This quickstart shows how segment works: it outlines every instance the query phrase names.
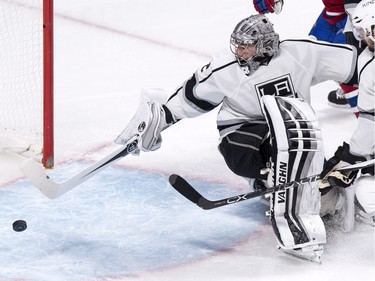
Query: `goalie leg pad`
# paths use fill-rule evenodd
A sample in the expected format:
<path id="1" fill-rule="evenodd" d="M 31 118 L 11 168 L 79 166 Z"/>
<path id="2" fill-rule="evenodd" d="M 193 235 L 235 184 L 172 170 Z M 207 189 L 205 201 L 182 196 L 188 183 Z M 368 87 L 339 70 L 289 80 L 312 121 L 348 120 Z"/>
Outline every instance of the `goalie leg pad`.
<path id="1" fill-rule="evenodd" d="M 300 99 L 269 96 L 264 96 L 262 100 L 264 112 L 270 128 L 273 151 L 272 156 L 272 167 L 274 172 L 273 185 L 281 184 L 305 177 L 320 173 L 324 162 L 324 152 L 321 134 L 315 114 L 310 105 Z M 273 228 L 281 248 L 286 249 L 293 249 L 326 243 L 326 234 L 324 225 L 319 215 L 320 205 L 320 193 L 316 181 L 296 187 L 274 193 L 271 202 L 271 219 Z"/>

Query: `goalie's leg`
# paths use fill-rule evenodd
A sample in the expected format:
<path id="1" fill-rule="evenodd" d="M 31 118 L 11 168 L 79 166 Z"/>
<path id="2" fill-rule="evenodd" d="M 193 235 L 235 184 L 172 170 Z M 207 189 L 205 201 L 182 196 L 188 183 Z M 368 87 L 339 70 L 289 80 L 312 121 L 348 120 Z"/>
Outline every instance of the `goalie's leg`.
<path id="1" fill-rule="evenodd" d="M 305 102 L 299 99 L 265 96 L 263 100 L 263 107 L 271 133 L 271 141 L 273 149 L 272 162 L 274 174 L 273 179 L 273 185 L 285 183 L 321 172 L 324 160 L 324 151 L 317 120 L 312 108 Z M 320 193 L 316 181 L 275 193 L 271 196 L 270 209 L 272 226 L 277 237 L 279 247 L 288 253 L 319 262 L 322 252 L 322 246 L 326 241 L 326 234 L 324 225 L 319 215 L 320 205 Z"/>

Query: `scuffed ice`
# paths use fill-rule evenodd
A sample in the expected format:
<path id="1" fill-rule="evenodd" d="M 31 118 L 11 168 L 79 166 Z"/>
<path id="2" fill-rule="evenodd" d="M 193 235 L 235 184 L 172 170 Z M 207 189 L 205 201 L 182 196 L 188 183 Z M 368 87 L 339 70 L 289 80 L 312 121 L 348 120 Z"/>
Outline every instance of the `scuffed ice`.
<path id="1" fill-rule="evenodd" d="M 0 278 L 11 279 L 44 280 L 49 276 L 54 276 L 54 280 L 74 280 L 132 275 L 151 270 L 163 268 L 200 259 L 227 249 L 247 238 L 268 220 L 264 215 L 265 207 L 257 201 L 252 201 L 211 211 L 201 210 L 181 196 L 167 183 L 167 176 L 139 171 L 114 168 L 110 168 L 59 198 L 52 200 L 46 198 L 33 186 L 27 181 L 21 181 L 0 190 L 0 228 L 1 232 L 0 247 Z M 87 164 L 70 163 L 51 175 L 56 182 L 64 180 L 61 175 L 73 174 L 83 169 Z M 228 188 L 200 183 L 196 183 L 207 196 L 215 197 L 228 196 Z M 23 232 L 13 232 L 12 222 L 20 218 L 27 222 L 28 228 Z"/>

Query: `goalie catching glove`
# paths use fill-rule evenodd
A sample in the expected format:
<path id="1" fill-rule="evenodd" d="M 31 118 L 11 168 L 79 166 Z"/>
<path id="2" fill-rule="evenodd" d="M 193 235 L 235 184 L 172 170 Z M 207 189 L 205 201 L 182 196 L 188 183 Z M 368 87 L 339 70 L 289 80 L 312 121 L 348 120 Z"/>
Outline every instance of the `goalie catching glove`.
<path id="1" fill-rule="evenodd" d="M 125 145 L 132 141 L 137 140 L 138 142 L 138 148 L 144 151 L 153 151 L 160 148 L 162 141 L 161 132 L 175 122 L 173 116 L 167 107 L 151 99 L 150 97 L 150 90 L 146 91 L 143 91 L 137 111 L 129 123 L 119 136 L 116 138 L 115 143 Z M 155 89 L 151 94 L 155 94 Z M 138 149 L 135 153 L 139 153 Z"/>
<path id="2" fill-rule="evenodd" d="M 338 168 L 346 165 L 353 164 L 360 162 L 366 161 L 366 158 L 360 156 L 356 156 L 350 153 L 350 145 L 344 142 L 343 145 L 338 148 L 333 157 L 326 161 L 324 165 L 323 170 L 320 175 L 321 179 L 319 186 L 319 188 L 322 194 L 323 195 L 329 192 L 333 188 L 337 187 L 346 188 L 350 186 L 356 178 L 358 171 L 352 171 L 346 172 L 334 171 Z"/>

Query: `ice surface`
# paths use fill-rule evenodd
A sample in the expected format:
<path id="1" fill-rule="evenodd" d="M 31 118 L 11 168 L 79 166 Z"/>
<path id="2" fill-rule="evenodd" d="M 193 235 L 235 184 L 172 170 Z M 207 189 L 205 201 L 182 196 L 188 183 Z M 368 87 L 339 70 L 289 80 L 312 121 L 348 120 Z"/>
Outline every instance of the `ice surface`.
<path id="1" fill-rule="evenodd" d="M 258 202 L 226 208 L 213 212 L 203 212 L 189 203 L 168 185 L 166 175 L 122 168 L 110 168 L 69 193 L 55 200 L 43 198 L 35 188 L 31 188 L 29 181 L 20 181 L 0 190 L 0 209 L 3 214 L 0 227 L 2 235 L 0 242 L 2 277 L 18 279 L 43 280 L 51 276 L 59 280 L 76 280 L 90 277 L 101 278 L 111 278 L 139 274 L 147 271 L 170 267 L 197 260 L 225 251 L 247 239 L 269 222 L 264 215 L 266 206 Z M 228 187 L 221 186 L 213 187 L 207 184 L 201 184 L 199 188 L 209 196 L 226 196 Z M 28 222 L 28 229 L 23 232 L 14 232 L 8 223 L 21 218 Z M 85 163 L 72 163 L 59 170 L 59 173 L 83 169 Z M 50 173 L 57 180 L 62 180 L 61 174 Z M 47 263 L 49 266 L 40 271 Z"/>

